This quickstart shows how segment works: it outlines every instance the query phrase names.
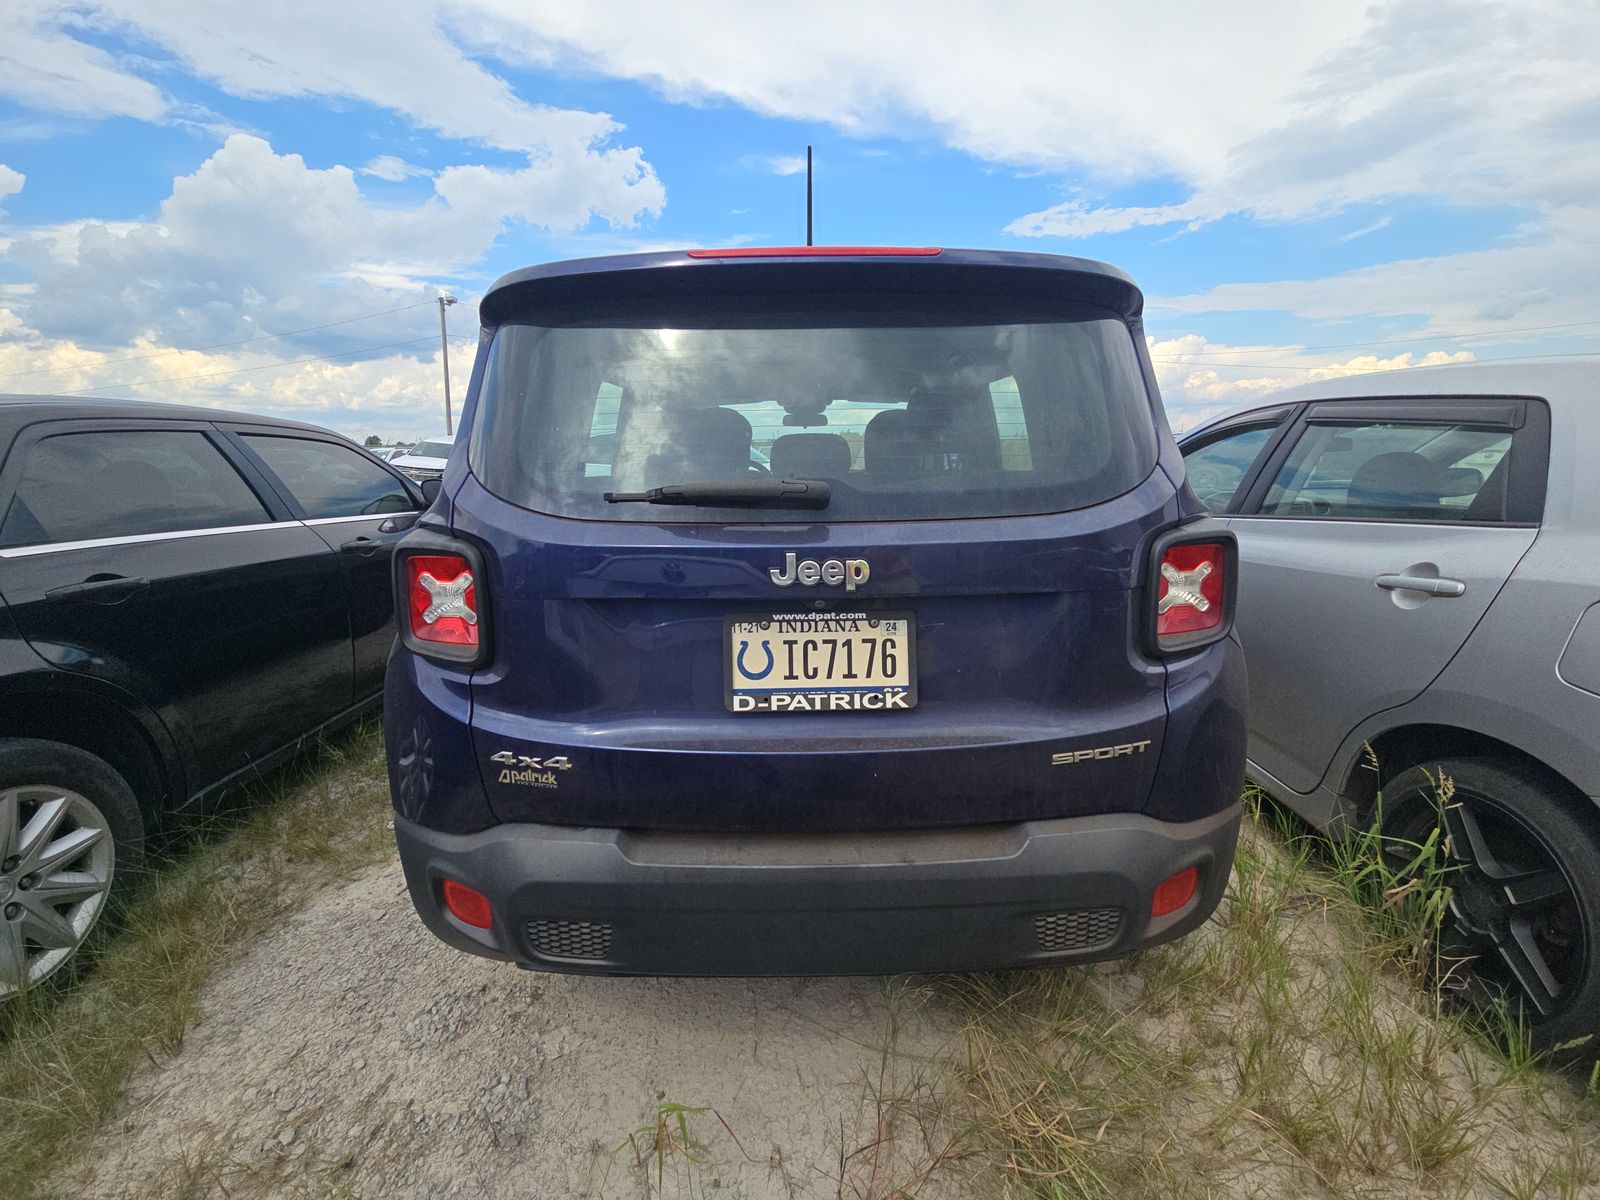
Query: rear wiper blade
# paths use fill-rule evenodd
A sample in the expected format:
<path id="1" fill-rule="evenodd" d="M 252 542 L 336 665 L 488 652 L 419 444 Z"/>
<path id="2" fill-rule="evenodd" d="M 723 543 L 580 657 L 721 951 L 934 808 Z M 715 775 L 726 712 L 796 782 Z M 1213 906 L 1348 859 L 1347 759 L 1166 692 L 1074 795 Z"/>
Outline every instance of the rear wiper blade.
<path id="1" fill-rule="evenodd" d="M 753 478 L 748 480 L 671 484 L 636 493 L 606 492 L 603 499 L 610 503 L 634 502 L 667 505 L 693 505 L 713 507 L 779 508 L 821 509 L 829 505 L 832 487 L 826 482 L 819 480 L 780 480 L 764 478 Z"/>

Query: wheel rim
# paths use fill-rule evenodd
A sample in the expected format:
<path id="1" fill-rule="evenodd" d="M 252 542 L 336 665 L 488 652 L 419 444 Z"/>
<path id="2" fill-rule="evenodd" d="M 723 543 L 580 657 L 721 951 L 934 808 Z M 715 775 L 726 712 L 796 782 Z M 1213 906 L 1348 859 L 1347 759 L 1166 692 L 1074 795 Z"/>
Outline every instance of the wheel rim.
<path id="1" fill-rule="evenodd" d="M 1542 834 L 1517 812 L 1487 796 L 1457 786 L 1442 814 L 1449 898 L 1445 927 L 1441 932 L 1441 957 L 1454 965 L 1444 973 L 1445 981 L 1470 1001 L 1482 1003 L 1508 998 L 1535 1022 L 1547 1020 L 1562 1010 L 1587 970 L 1587 940 L 1584 935 L 1584 916 L 1576 888 Z"/>
<path id="2" fill-rule="evenodd" d="M 104 908 L 113 880 L 115 849 L 109 823 L 96 805 L 78 793 L 43 784 L 0 789 L 0 997 L 41 982 L 66 962 L 87 937 Z"/>

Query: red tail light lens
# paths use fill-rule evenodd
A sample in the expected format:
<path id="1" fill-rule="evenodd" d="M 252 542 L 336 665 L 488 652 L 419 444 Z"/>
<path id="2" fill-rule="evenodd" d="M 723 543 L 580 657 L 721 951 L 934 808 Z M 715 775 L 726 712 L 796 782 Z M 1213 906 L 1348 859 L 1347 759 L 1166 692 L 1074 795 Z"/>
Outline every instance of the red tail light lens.
<path id="1" fill-rule="evenodd" d="M 476 890 L 451 879 L 445 879 L 442 884 L 443 897 L 447 910 L 464 923 L 475 928 L 488 929 L 493 925 L 492 907 L 488 898 Z"/>
<path id="2" fill-rule="evenodd" d="M 1169 547 L 1163 555 L 1159 567 L 1160 578 L 1157 602 L 1157 640 L 1165 640 L 1179 635 L 1210 630 L 1220 625 L 1225 616 L 1226 552 L 1222 543 L 1196 542 Z"/>
<path id="3" fill-rule="evenodd" d="M 1171 876 L 1158 885 L 1153 893 L 1151 912 L 1153 917 L 1161 917 L 1177 911 L 1187 904 L 1196 891 L 1198 879 L 1198 867 L 1191 866 Z"/>
<path id="4" fill-rule="evenodd" d="M 471 564 L 464 556 L 451 554 L 414 554 L 405 559 L 405 572 L 409 630 L 412 638 L 418 642 L 467 648 L 475 652 L 480 642 L 480 635 L 476 585 Z"/>

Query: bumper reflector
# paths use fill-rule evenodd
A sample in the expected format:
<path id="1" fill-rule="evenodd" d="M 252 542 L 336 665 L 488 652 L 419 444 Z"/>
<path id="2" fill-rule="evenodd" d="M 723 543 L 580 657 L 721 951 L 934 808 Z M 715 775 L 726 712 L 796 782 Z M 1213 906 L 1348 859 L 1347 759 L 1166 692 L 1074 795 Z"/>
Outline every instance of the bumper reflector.
<path id="1" fill-rule="evenodd" d="M 1198 878 L 1198 867 L 1191 866 L 1171 876 L 1158 885 L 1153 892 L 1151 911 L 1152 917 L 1161 917 L 1177 911 L 1189 902 L 1196 890 Z"/>
<path id="2" fill-rule="evenodd" d="M 482 929 L 490 929 L 493 923 L 492 907 L 487 897 L 474 889 L 451 879 L 444 879 L 442 886 L 443 899 L 448 910 L 466 925 Z"/>

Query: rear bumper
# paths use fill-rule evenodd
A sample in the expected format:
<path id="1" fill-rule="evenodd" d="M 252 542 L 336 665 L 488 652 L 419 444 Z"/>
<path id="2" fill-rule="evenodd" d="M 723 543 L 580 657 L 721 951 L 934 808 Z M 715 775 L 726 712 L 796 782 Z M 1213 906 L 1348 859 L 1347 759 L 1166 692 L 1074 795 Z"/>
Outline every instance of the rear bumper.
<path id="1" fill-rule="evenodd" d="M 1235 804 L 1205 818 L 1177 824 L 1137 814 L 1104 814 L 999 826 L 875 834 L 716 835 L 513 824 L 465 835 L 439 833 L 397 816 L 396 835 L 411 896 L 426 925 L 458 949 L 546 970 L 579 973 L 670 975 L 822 975 L 967 970 L 1053 965 L 1117 957 L 1188 933 L 1210 916 L 1226 887 L 1241 814 Z M 495 914 L 491 930 L 474 929 L 443 909 L 441 887 L 449 877 L 488 895 Z M 1151 918 L 1151 895 L 1158 883 L 1191 865 L 1199 869 L 1197 894 L 1175 914 Z"/>

